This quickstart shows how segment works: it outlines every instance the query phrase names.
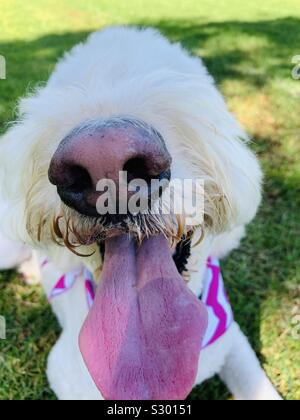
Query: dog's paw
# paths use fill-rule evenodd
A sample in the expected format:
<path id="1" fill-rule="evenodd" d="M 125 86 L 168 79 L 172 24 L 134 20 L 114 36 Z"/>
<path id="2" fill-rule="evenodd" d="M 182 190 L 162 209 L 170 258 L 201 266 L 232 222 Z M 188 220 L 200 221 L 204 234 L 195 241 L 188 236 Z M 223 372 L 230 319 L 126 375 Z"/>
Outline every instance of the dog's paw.
<path id="1" fill-rule="evenodd" d="M 30 258 L 25 261 L 19 265 L 18 269 L 18 273 L 22 276 L 25 282 L 30 285 L 36 285 L 40 283 L 41 281 L 41 275 L 40 266 L 38 262 L 37 258 L 34 253 L 33 253 Z"/>
<path id="2" fill-rule="evenodd" d="M 51 388 L 59 400 L 67 401 L 88 400 L 104 400 L 94 383 L 85 366 L 77 343 L 78 337 L 78 332 L 74 335 L 74 331 L 69 331 L 68 333 L 64 331 L 56 344 L 51 351 L 48 358 L 47 373 L 47 377 Z"/>
<path id="3" fill-rule="evenodd" d="M 253 400 L 268 401 L 282 401 L 283 399 L 269 380 L 270 379 L 265 379 L 257 388 L 253 397 Z"/>

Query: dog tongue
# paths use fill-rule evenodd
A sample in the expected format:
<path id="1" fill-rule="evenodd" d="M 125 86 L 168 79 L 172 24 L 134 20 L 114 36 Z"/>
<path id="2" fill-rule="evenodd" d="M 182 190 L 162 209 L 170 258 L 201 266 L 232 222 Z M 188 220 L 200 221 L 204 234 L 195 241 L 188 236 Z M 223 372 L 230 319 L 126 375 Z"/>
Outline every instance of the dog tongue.
<path id="1" fill-rule="evenodd" d="M 95 383 L 106 400 L 162 400 L 185 399 L 193 387 L 197 372 L 202 341 L 207 325 L 207 312 L 205 306 L 190 292 L 179 274 L 173 261 L 167 240 L 162 235 L 148 239 L 137 249 L 133 240 L 127 236 L 123 235 L 106 240 L 105 261 L 100 285 L 92 308 L 80 333 L 80 348 L 87 367 Z"/>

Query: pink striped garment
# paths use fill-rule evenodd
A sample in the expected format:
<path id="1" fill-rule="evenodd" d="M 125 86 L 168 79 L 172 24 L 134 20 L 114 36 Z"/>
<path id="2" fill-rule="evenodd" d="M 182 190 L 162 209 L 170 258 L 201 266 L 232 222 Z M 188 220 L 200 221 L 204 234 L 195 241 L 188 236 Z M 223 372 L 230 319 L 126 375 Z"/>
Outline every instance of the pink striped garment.
<path id="1" fill-rule="evenodd" d="M 77 280 L 84 280 L 84 288 L 86 296 L 87 304 L 89 309 L 91 308 L 95 298 L 94 283 L 92 274 L 86 269 L 83 266 L 81 269 L 70 272 L 61 276 L 52 289 L 48 297 L 49 301 L 71 290 Z M 41 265 L 41 269 L 45 268 L 49 264 L 49 260 L 44 260 Z"/>
<path id="2" fill-rule="evenodd" d="M 203 341 L 203 349 L 211 345 L 224 335 L 234 321 L 233 313 L 230 304 L 225 288 L 218 260 L 209 257 L 204 277 L 202 296 L 199 297 L 207 307 L 208 313 L 208 326 Z M 48 298 L 51 300 L 71 290 L 77 280 L 84 281 L 84 289 L 89 310 L 95 300 L 95 288 L 92 274 L 84 268 L 80 270 L 74 271 L 61 276 L 53 288 Z M 49 263 L 46 259 L 42 264 L 42 269 Z"/>
<path id="3" fill-rule="evenodd" d="M 207 267 L 204 275 L 203 290 L 202 295 L 200 298 L 206 306 L 208 311 L 208 327 L 203 342 L 203 349 L 217 341 L 220 337 L 224 335 L 231 325 L 234 319 L 233 314 L 225 288 L 220 266 L 219 261 L 210 257 L 207 262 Z"/>

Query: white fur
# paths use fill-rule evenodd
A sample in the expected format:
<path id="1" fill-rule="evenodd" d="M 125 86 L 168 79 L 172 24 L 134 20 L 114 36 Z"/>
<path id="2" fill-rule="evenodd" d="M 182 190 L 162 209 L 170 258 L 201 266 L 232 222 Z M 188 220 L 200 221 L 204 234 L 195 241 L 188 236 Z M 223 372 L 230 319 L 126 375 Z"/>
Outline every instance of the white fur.
<path id="1" fill-rule="evenodd" d="M 261 197 L 261 172 L 256 159 L 247 146 L 247 137 L 235 119 L 228 111 L 223 99 L 201 61 L 190 56 L 178 45 L 172 45 L 155 31 L 124 28 L 111 28 L 91 35 L 87 42 L 76 47 L 60 62 L 47 84 L 19 103 L 20 118 L 0 140 L 0 184 L 2 188 L 0 199 L 0 218 L 3 230 L 11 237 L 38 247 L 51 256 L 55 264 L 43 280 L 44 288 L 48 290 L 56 272 L 70 270 L 79 264 L 78 258 L 65 249 L 56 247 L 50 236 L 50 223 L 61 211 L 61 204 L 55 188 L 48 181 L 47 172 L 52 155 L 61 141 L 70 130 L 87 120 L 122 115 L 128 115 L 153 125 L 162 135 L 173 158 L 172 173 L 173 178 L 201 178 L 205 180 L 205 223 L 200 227 L 205 236 L 200 245 L 195 246 L 189 264 L 191 278 L 190 287 L 196 293 L 200 293 L 202 275 L 208 255 L 224 256 L 237 246 L 244 233 L 244 228 L 255 216 Z M 47 371 L 51 386 L 60 399 L 96 399 L 100 397 L 83 364 L 77 344 L 78 333 L 86 314 L 83 307 L 82 296 L 76 286 L 72 292 L 58 298 L 52 305 L 63 328 L 63 334 L 50 355 Z M 219 372 L 237 398 L 279 398 L 261 368 L 249 345 L 235 323 L 221 340 L 202 352 L 197 384 Z M 36 243 L 37 229 L 34 223 L 42 216 L 46 226 L 40 244 Z M 93 270 L 98 268 L 99 256 L 84 261 Z"/>
<path id="2" fill-rule="evenodd" d="M 21 275 L 27 284 L 39 284 L 41 280 L 40 266 L 38 260 L 36 252 L 32 252 L 30 248 L 23 243 L 11 240 L 4 236 L 0 234 L 0 270 L 6 270 L 17 269 L 19 274 Z"/>
<path id="3" fill-rule="evenodd" d="M 0 267 L 2 270 L 6 270 L 18 267 L 24 262 L 31 259 L 32 254 L 29 248 L 23 244 L 11 240 L 1 235 L 0 238 Z"/>

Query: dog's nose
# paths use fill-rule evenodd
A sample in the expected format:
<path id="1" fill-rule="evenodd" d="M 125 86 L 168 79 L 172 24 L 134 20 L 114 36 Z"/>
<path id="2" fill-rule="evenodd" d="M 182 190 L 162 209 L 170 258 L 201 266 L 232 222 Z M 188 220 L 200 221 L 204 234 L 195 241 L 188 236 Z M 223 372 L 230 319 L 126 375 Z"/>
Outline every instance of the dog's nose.
<path id="1" fill-rule="evenodd" d="M 161 135 L 151 126 L 139 121 L 123 118 L 120 118 L 97 122 L 89 122 L 74 130 L 61 142 L 52 159 L 49 170 L 49 181 L 57 187 L 58 193 L 65 204 L 84 215 L 94 217 L 100 216 L 96 209 L 97 201 L 101 194 L 97 190 L 98 181 L 105 180 L 113 181 L 118 193 L 120 186 L 120 172 L 127 172 L 128 182 L 138 178 L 146 181 L 148 186 L 154 185 L 150 182 L 154 179 L 162 180 L 170 178 L 171 157 Z"/>

